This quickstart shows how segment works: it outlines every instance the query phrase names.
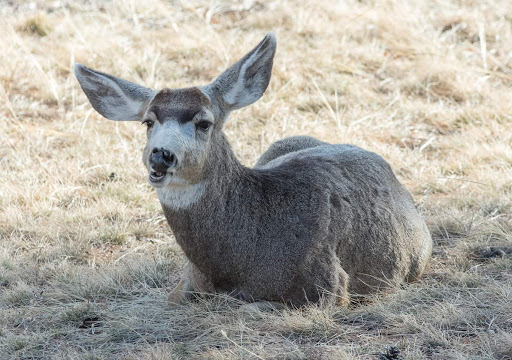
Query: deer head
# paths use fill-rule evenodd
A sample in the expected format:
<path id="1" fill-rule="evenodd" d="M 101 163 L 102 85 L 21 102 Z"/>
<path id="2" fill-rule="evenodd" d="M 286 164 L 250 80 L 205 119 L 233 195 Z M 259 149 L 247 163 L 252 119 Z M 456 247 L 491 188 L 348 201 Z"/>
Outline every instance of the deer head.
<path id="1" fill-rule="evenodd" d="M 203 179 L 205 165 L 210 157 L 216 156 L 212 152 L 222 133 L 222 127 L 231 111 L 252 104 L 262 96 L 269 84 L 276 45 L 275 34 L 269 33 L 257 46 L 225 71 L 211 83 L 205 86 L 179 89 L 165 89 L 156 91 L 110 75 L 90 69 L 80 64 L 75 64 L 75 75 L 93 107 L 107 119 L 119 121 L 140 121 L 147 126 L 147 141 L 143 154 L 143 161 L 149 172 L 148 181 L 155 188 L 192 186 Z"/>

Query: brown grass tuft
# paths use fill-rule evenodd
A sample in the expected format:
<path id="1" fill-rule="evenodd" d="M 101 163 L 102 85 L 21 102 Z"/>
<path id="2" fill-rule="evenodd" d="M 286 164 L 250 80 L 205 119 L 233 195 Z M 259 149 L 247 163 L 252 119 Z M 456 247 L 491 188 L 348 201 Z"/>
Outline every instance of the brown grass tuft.
<path id="1" fill-rule="evenodd" d="M 23 23 L 17 27 L 18 31 L 31 35 L 39 37 L 46 37 L 51 29 L 46 17 L 44 14 L 40 14 L 31 17 L 23 21 Z"/>

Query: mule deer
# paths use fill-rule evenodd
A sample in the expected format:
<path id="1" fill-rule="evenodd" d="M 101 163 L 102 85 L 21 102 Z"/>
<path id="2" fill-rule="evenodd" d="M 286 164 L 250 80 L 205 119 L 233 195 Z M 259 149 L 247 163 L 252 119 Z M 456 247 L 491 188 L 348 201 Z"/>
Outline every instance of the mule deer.
<path id="1" fill-rule="evenodd" d="M 262 96 L 269 83 L 276 46 L 275 36 L 271 32 L 251 51 L 207 86 L 157 91 L 75 64 L 75 74 L 90 103 L 103 116 L 112 120 L 135 120 L 147 125 L 147 143 L 143 152 L 143 161 L 149 172 L 148 182 L 155 188 L 171 229 L 189 261 L 178 285 L 169 296 L 169 302 L 181 302 L 194 293 L 226 293 L 248 302 L 261 303 L 272 302 L 297 306 L 321 300 L 347 305 L 350 294 L 364 295 L 416 279 L 421 275 L 431 254 L 432 241 L 428 229 L 415 207 L 410 194 L 399 182 L 388 164 L 382 157 L 352 145 L 333 145 L 305 136 L 288 138 L 274 143 L 253 168 L 244 167 L 236 158 L 222 129 L 231 111 L 252 104 Z"/>

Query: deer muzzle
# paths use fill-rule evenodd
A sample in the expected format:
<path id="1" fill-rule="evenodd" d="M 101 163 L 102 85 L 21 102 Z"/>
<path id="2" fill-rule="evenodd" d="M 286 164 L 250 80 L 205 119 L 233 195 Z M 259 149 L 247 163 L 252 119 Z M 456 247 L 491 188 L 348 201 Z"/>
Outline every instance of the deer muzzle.
<path id="1" fill-rule="evenodd" d="M 163 148 L 158 148 L 156 147 L 152 149 L 150 157 L 150 177 L 151 181 L 155 182 L 159 182 L 163 180 L 168 173 L 172 173 L 172 170 L 176 167 L 177 163 L 177 159 L 176 155 L 168 150 Z"/>

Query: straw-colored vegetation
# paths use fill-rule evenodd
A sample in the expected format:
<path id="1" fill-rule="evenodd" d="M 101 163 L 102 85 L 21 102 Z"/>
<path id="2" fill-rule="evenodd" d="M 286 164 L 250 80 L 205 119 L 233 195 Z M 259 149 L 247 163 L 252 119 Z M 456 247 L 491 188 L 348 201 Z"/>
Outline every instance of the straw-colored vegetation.
<path id="1" fill-rule="evenodd" d="M 375 359 L 395 345 L 404 359 L 512 359 L 512 2 L 508 0 L 461 1 L 457 0 L 279 1 L 76 1 L 5 1 L 0 4 L 0 319 L 0 359 L 84 358 L 167 359 Z M 165 221 L 155 193 L 146 182 L 140 155 L 145 141 L 145 128 L 137 123 L 115 123 L 102 118 L 91 108 L 70 69 L 75 61 L 155 88 L 203 85 L 256 44 L 271 29 L 279 40 L 272 81 L 264 97 L 256 104 L 233 114 L 225 130 L 242 162 L 250 166 L 271 143 L 286 136 L 308 134 L 333 143 L 351 143 L 384 155 L 411 193 L 426 219 L 435 241 L 432 263 L 421 281 L 351 308 L 316 307 L 272 313 L 246 313 L 233 300 L 219 297 L 171 309 L 166 306 L 166 290 L 176 284 L 184 259 Z"/>

